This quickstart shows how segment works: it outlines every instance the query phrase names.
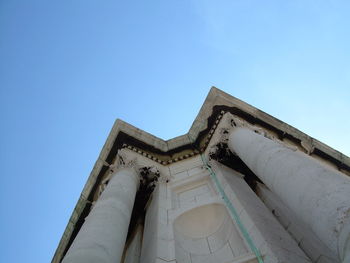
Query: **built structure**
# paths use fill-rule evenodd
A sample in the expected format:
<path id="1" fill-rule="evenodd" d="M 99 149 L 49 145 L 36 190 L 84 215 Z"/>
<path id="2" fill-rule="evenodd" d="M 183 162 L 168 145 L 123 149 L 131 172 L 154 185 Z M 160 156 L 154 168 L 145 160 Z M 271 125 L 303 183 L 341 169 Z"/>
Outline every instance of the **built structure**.
<path id="1" fill-rule="evenodd" d="M 187 134 L 165 141 L 132 126 L 120 120 L 116 121 L 86 184 L 65 230 L 52 262 L 75 263 L 166 263 L 232 263 L 236 262 L 297 263 L 315 262 L 319 263 L 350 262 L 349 234 L 350 230 L 350 161 L 348 157 L 269 115 L 213 87 L 192 126 Z"/>

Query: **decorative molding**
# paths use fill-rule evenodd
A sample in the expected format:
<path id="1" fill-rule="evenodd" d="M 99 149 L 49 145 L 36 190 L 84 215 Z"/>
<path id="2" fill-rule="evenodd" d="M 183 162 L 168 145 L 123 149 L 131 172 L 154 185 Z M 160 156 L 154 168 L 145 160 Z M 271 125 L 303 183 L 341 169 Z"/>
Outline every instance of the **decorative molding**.
<path id="1" fill-rule="evenodd" d="M 204 141 L 204 145 L 199 149 L 194 149 L 190 152 L 174 158 L 168 158 L 167 160 L 163 160 L 141 149 L 129 144 L 123 143 L 122 147 L 133 151 L 151 160 L 163 165 L 168 165 L 194 156 L 203 153 L 209 144 L 211 139 L 217 128 L 223 116 L 226 112 L 225 111 L 221 111 L 216 118 L 215 122 L 214 123 L 208 133 Z M 166 178 L 165 181 L 167 180 Z"/>
<path id="2" fill-rule="evenodd" d="M 153 166 L 143 166 L 139 164 L 136 157 L 132 158 L 122 151 L 118 151 L 117 157 L 114 163 L 110 165 L 105 177 L 101 182 L 99 186 L 98 193 L 98 198 L 105 189 L 113 175 L 117 173 L 120 169 L 130 168 L 134 169 L 137 174 L 139 175 L 140 179 L 140 188 L 146 188 L 152 192 L 159 178 L 168 183 L 169 179 L 164 176 L 161 177 L 160 174 L 159 169 Z"/>
<path id="3" fill-rule="evenodd" d="M 132 158 L 124 152 L 121 150 L 119 150 L 116 157 L 114 164 L 110 165 L 109 170 L 109 172 L 113 174 L 114 173 L 121 169 L 128 168 L 132 168 L 136 169 L 138 164 L 137 163 L 137 159 L 136 157 Z"/>
<path id="4" fill-rule="evenodd" d="M 245 121 L 237 116 L 231 115 L 230 117 L 230 121 L 231 129 L 240 128 L 247 128 L 256 133 L 277 143 L 294 151 L 298 150 L 298 147 L 294 145 L 285 142 L 281 140 L 270 131 L 258 126 L 250 124 Z M 314 149 L 312 145 L 312 140 L 311 142 L 301 141 L 301 146 L 305 149 L 306 153 L 310 155 Z"/>
<path id="5" fill-rule="evenodd" d="M 238 117 L 231 114 L 232 113 L 227 113 L 224 118 L 226 122 L 221 127 L 219 131 L 220 139 L 218 143 L 212 146 L 209 150 L 209 160 L 214 159 L 222 163 L 226 159 L 231 158 L 232 154 L 237 155 L 233 152 L 231 152 L 227 145 L 229 137 L 230 132 L 235 129 L 240 128 L 246 128 L 252 131 L 278 143 L 294 151 L 296 151 L 298 148 L 295 146 L 282 141 L 279 139 L 269 131 L 261 127 L 248 123 L 244 120 Z M 309 142 L 307 145 L 305 142 L 305 146 L 302 146 L 307 150 L 311 148 Z"/>
<path id="6" fill-rule="evenodd" d="M 144 188 L 151 192 L 153 191 L 160 176 L 160 172 L 159 171 L 156 167 L 152 166 L 146 166 L 139 168 L 140 180 L 140 188 Z"/>

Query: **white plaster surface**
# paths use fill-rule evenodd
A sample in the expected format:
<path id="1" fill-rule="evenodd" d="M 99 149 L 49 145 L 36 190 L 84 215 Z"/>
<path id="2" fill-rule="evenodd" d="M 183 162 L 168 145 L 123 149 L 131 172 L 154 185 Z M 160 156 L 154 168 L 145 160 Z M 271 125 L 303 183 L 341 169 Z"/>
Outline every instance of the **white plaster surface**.
<path id="1" fill-rule="evenodd" d="M 312 232 L 310 228 L 306 227 L 288 207 L 280 201 L 278 197 L 273 193 L 264 185 L 257 183 L 257 194 L 274 215 L 277 219 L 298 243 L 301 248 L 310 258 L 314 262 L 318 262 L 322 257 L 322 262 L 334 263 L 339 262 L 336 256 L 318 237 Z"/>
<path id="2" fill-rule="evenodd" d="M 88 216 L 73 243 L 62 262 L 65 263 L 94 263 L 98 262 L 105 263 L 111 263 L 120 262 L 123 251 L 134 201 L 139 182 L 138 174 L 131 168 L 127 168 L 119 171 L 113 176 L 106 188 Z"/>
<path id="3" fill-rule="evenodd" d="M 347 250 L 345 244 L 349 239 L 350 201 L 350 180 L 342 174 L 322 164 L 303 153 L 289 149 L 278 143 L 264 137 L 246 128 L 236 128 L 230 133 L 228 145 L 231 150 L 236 153 L 261 180 L 307 225 L 334 253 L 338 254 L 339 259 L 344 259 L 346 253 L 349 253 L 349 247 Z"/>
<path id="4" fill-rule="evenodd" d="M 206 169 L 203 168 L 203 164 L 194 159 L 193 165 L 201 165 L 195 169 L 187 161 L 186 170 L 179 172 L 188 175 L 178 178 L 179 169 L 174 170 L 174 180 L 170 185 L 173 200 L 177 200 L 169 211 L 169 223 L 173 224 L 174 235 L 175 239 L 175 254 L 177 262 L 195 263 L 200 262 L 224 263 L 229 262 L 247 262 L 249 261 L 254 262 L 254 257 L 249 256 L 249 251 L 246 246 L 221 199 L 215 189 Z"/>
<path id="5" fill-rule="evenodd" d="M 168 198 L 167 189 L 167 185 L 164 183 L 159 183 L 154 191 L 146 213 L 144 235 L 140 263 L 167 262 L 171 262 L 175 260 L 175 249 L 174 238 L 172 228 L 168 221 L 168 211 L 171 207 L 170 196 Z"/>
<path id="6" fill-rule="evenodd" d="M 218 231 L 218 230 L 228 216 L 226 210 L 225 206 L 218 204 L 211 204 L 192 209 L 191 211 L 186 212 L 177 218 L 174 223 L 174 228 L 183 235 L 190 236 L 194 238 L 204 238 Z"/>
<path id="7" fill-rule="evenodd" d="M 273 263 L 278 262 L 293 263 L 297 262 L 310 263 L 310 260 L 298 246 L 296 242 L 292 238 L 274 217 L 268 209 L 250 188 L 243 179 L 242 175 L 229 168 L 224 166 L 212 160 L 211 165 L 219 180 L 223 186 L 225 186 L 224 190 L 230 201 L 239 215 L 241 221 L 248 232 L 254 244 L 263 256 L 265 263 Z M 236 246 L 231 246 L 234 248 L 239 248 Z"/>
<path id="8" fill-rule="evenodd" d="M 158 209 L 159 205 L 157 192 L 159 187 L 157 187 L 151 198 L 146 214 L 145 219 L 144 232 L 143 236 L 141 254 L 140 263 L 151 263 L 155 261 L 157 254 L 157 240 L 158 230 L 157 226 L 158 222 Z"/>
<path id="9" fill-rule="evenodd" d="M 243 241 L 236 229 L 224 205 L 216 203 L 209 204 L 197 207 L 190 210 L 177 217 L 174 223 L 176 254 L 176 259 L 180 262 L 186 262 L 190 258 L 192 263 L 206 262 L 219 263 L 233 262 L 235 258 L 248 254 L 248 250 L 245 246 Z"/>
<path id="10" fill-rule="evenodd" d="M 136 230 L 134 236 L 132 240 L 128 246 L 125 254 L 125 258 L 123 263 L 139 263 L 140 260 L 141 248 L 142 241 L 143 227 L 139 225 Z"/>

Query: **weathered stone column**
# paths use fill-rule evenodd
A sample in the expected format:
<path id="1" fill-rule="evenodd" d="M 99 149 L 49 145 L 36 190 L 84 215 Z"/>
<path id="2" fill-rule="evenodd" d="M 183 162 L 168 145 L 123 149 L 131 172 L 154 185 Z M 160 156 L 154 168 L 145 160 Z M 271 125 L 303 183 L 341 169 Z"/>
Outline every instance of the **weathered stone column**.
<path id="1" fill-rule="evenodd" d="M 242 160 L 285 204 L 338 256 L 340 260 L 344 260 L 349 254 L 350 212 L 350 179 L 341 173 L 329 167 L 301 152 L 292 150 L 279 143 L 269 139 L 246 128 L 236 128 L 230 132 L 228 144 L 230 150 L 236 153 Z"/>
<path id="2" fill-rule="evenodd" d="M 65 263 L 114 263 L 120 262 L 122 255 L 127 235 L 131 215 L 137 190 L 139 186 L 139 176 L 133 168 L 123 168 L 115 173 L 88 216 L 62 262 Z"/>

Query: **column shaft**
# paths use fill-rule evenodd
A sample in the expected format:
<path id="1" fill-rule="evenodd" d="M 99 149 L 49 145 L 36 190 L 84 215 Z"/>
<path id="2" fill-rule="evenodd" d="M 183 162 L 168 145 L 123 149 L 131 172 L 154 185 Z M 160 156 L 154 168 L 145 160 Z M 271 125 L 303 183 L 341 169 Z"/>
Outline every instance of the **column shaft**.
<path id="1" fill-rule="evenodd" d="M 350 204 L 350 181 L 348 177 L 299 151 L 294 151 L 278 143 L 264 137 L 246 128 L 236 128 L 230 133 L 228 145 L 231 151 L 235 152 L 250 169 L 301 219 L 334 253 L 338 255 L 340 259 L 344 259 L 346 252 L 346 243 L 349 238 Z"/>
<path id="2" fill-rule="evenodd" d="M 119 171 L 114 175 L 91 211 L 62 262 L 65 263 L 115 263 L 120 262 L 122 255 L 125 243 L 131 215 L 137 190 L 139 185 L 139 178 L 135 171 L 131 168 L 126 168 Z"/>

